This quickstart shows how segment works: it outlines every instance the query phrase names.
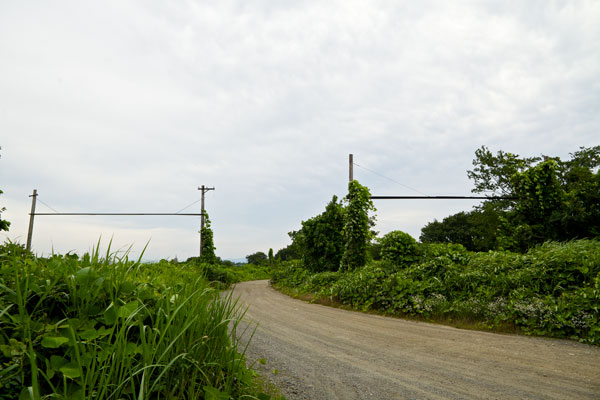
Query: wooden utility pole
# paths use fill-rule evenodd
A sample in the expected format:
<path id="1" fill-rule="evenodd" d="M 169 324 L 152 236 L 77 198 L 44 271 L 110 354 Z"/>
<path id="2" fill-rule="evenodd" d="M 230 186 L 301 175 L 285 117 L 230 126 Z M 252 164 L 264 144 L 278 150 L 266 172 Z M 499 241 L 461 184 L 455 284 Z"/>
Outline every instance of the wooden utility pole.
<path id="1" fill-rule="evenodd" d="M 349 181 L 352 182 L 353 180 L 353 154 L 349 154 Z"/>
<path id="2" fill-rule="evenodd" d="M 202 212 L 201 218 L 200 237 L 200 241 L 199 256 L 203 255 L 202 254 L 202 232 L 204 228 L 205 220 L 205 193 L 211 190 L 215 190 L 214 186 L 211 188 L 205 187 L 205 185 L 200 186 L 202 187 L 198 187 L 198 190 L 201 190 L 201 214 Z"/>
<path id="3" fill-rule="evenodd" d="M 36 205 L 37 191 L 38 190 L 34 189 L 33 194 L 28 197 L 32 197 L 32 202 L 30 216 L 29 226 L 27 240 L 26 248 L 29 252 L 31 250 L 31 246 L 33 230 L 35 211 Z"/>

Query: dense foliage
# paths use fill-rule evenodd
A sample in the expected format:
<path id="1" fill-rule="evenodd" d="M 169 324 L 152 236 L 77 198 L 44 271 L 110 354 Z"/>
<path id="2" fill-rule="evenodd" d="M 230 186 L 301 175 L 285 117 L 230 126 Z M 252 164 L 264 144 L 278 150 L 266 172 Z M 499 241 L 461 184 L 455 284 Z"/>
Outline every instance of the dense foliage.
<path id="1" fill-rule="evenodd" d="M 600 240 L 578 240 L 565 243 L 548 242 L 532 248 L 524 254 L 501 251 L 477 253 L 467 251 L 463 246 L 454 244 L 420 244 L 420 258 L 408 266 L 388 261 L 375 261 L 362 268 L 346 272 L 330 272 L 312 273 L 296 262 L 289 262 L 273 274 L 272 281 L 276 287 L 292 288 L 302 293 L 311 293 L 362 310 L 374 310 L 397 315 L 415 316 L 429 320 L 467 320 L 483 328 L 516 330 L 528 334 L 577 339 L 591 344 L 600 344 Z"/>
<path id="2" fill-rule="evenodd" d="M 337 196 L 334 195 L 331 201 L 326 207 L 325 211 L 319 215 L 302 222 L 302 228 L 300 232 L 302 252 L 302 259 L 305 266 L 309 269 L 315 272 L 322 271 L 338 271 L 344 252 L 344 209 L 341 203 L 338 203 Z"/>
<path id="3" fill-rule="evenodd" d="M 495 155 L 484 146 L 475 152 L 474 169 L 467 174 L 475 182 L 473 192 L 507 197 L 503 199 L 489 200 L 469 213 L 462 212 L 446 218 L 442 222 L 434 221 L 423 228 L 420 238 L 422 242 L 460 243 L 470 250 L 479 251 L 501 249 L 523 252 L 548 240 L 563 241 L 584 238 L 592 238 L 600 236 L 600 146 L 589 148 L 583 147 L 571 154 L 571 159 L 564 161 L 557 157 L 540 157 L 522 158 L 517 155 L 500 151 Z"/>
<path id="4" fill-rule="evenodd" d="M 348 186 L 348 193 L 341 204 L 335 194 L 323 213 L 302 222 L 302 226 L 300 230 L 288 233 L 293 243 L 278 251 L 275 257 L 278 261 L 300 260 L 306 268 L 314 272 L 346 270 L 357 268 L 365 265 L 369 257 L 372 241 L 374 234 L 371 229 L 374 225 L 374 217 L 372 213 L 375 209 L 371 200 L 369 189 L 363 186 L 357 181 L 351 181 Z"/>
<path id="5" fill-rule="evenodd" d="M 102 258 L 97 247 L 92 255 L 56 255 L 49 258 L 36 258 L 17 245 L 8 243 L 0 248 L 0 399 L 30 399 L 47 398 L 70 399 L 216 399 L 270 397 L 263 393 L 257 394 L 253 388 L 253 373 L 246 368 L 244 358 L 239 352 L 236 331 L 241 313 L 231 295 L 221 295 L 209 286 L 201 271 L 193 265 L 162 261 L 156 265 L 129 261 L 126 255 L 111 254 L 109 249 Z"/>
<path id="6" fill-rule="evenodd" d="M 246 256 L 246 257 L 248 264 L 259 265 L 263 265 L 267 264 L 268 260 L 268 256 L 263 252 L 259 251 L 257 252 Z"/>
<path id="7" fill-rule="evenodd" d="M 368 247 L 371 241 L 375 236 L 371 229 L 375 224 L 374 218 L 370 214 L 375 208 L 370 198 L 371 195 L 368 188 L 359 184 L 358 181 L 354 180 L 348 184 L 348 193 L 344 199 L 347 204 L 345 212 L 344 225 L 343 231 L 344 237 L 344 251 L 340 266 L 344 270 L 352 270 L 363 266 L 367 263 Z"/>
<path id="8" fill-rule="evenodd" d="M 461 212 L 449 216 L 440 221 L 434 220 L 421 229 L 420 241 L 423 243 L 455 243 L 460 244 L 470 251 L 486 251 L 498 249 L 497 236 L 499 225 L 501 221 L 500 215 L 495 207 L 491 204 L 484 203 L 483 205 L 469 212 Z"/>
<path id="9" fill-rule="evenodd" d="M 381 245 L 380 251 L 382 259 L 393 263 L 400 266 L 407 266 L 413 263 L 417 260 L 419 251 L 417 241 L 407 233 L 397 230 L 384 235 L 379 241 Z"/>
<path id="10" fill-rule="evenodd" d="M 186 262 L 187 265 L 194 267 L 198 273 L 205 277 L 212 287 L 220 289 L 227 289 L 233 284 L 246 281 L 270 279 L 271 274 L 271 267 L 266 264 L 257 265 L 252 263 L 244 264 L 235 264 L 227 261 L 210 264 L 201 262 L 198 257 L 191 257 Z"/>

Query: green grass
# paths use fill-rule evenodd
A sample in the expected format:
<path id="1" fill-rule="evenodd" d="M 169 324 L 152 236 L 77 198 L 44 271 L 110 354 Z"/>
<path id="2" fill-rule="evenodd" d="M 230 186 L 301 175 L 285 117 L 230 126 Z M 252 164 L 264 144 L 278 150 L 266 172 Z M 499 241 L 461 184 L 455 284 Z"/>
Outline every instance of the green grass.
<path id="1" fill-rule="evenodd" d="M 102 256 L 97 245 L 95 251 L 80 258 L 70 255 L 37 258 L 26 253 L 20 245 L 7 243 L 0 247 L 0 399 L 270 399 L 256 382 L 256 374 L 246 366 L 236 331 L 243 312 L 232 295 L 222 295 L 209 284 L 202 269 L 169 263 L 147 264 L 129 260 L 127 254 L 110 253 L 110 245 Z"/>

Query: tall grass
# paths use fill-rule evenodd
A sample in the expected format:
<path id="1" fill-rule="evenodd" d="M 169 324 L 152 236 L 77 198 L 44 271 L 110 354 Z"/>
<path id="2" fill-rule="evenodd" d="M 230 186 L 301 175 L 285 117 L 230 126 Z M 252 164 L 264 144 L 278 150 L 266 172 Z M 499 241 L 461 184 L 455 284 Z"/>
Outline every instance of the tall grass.
<path id="1" fill-rule="evenodd" d="M 243 314 L 235 299 L 210 287 L 197 269 L 167 263 L 146 265 L 128 259 L 127 253 L 111 253 L 110 246 L 102 257 L 99 246 L 81 258 L 73 255 L 55 255 L 46 259 L 33 257 L 22 250 L 22 246 L 8 243 L 0 247 L 0 399 L 197 399 L 270 398 L 262 393 L 253 393 L 253 372 L 246 368 L 243 355 L 239 352 L 236 330 Z"/>

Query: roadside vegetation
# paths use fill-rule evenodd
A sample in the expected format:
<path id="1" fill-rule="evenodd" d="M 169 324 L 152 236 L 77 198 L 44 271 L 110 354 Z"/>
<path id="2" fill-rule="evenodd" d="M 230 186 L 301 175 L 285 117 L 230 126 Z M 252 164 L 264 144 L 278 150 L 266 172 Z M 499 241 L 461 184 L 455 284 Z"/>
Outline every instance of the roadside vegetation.
<path id="1" fill-rule="evenodd" d="M 218 290 L 234 282 L 252 278 L 266 272 L 253 266 L 228 267 L 218 265 L 166 262 L 146 264 L 128 259 L 127 254 L 112 253 L 100 254 L 99 245 L 92 253 L 81 256 L 71 254 L 40 258 L 33 256 L 20 245 L 8 242 L 0 247 L 0 399 L 262 399 L 276 398 L 266 393 L 255 373 L 247 367 L 243 348 L 238 341 L 238 324 L 244 312 L 233 297 Z"/>
<path id="2" fill-rule="evenodd" d="M 471 211 L 455 214 L 440 222 L 434 221 L 423 228 L 419 243 L 409 235 L 398 230 L 378 238 L 372 229 L 375 216 L 368 189 L 354 181 L 349 184 L 349 194 L 339 203 L 335 195 L 322 214 L 302 222 L 301 230 L 290 232 L 291 244 L 278 252 L 274 258 L 285 260 L 273 275 L 271 283 L 282 291 L 318 301 L 342 305 L 356 309 L 448 323 L 458 326 L 574 339 L 593 344 L 600 345 L 600 171 L 600 146 L 581 149 L 565 162 L 556 157 L 524 158 L 500 151 L 495 156 L 485 146 L 475 152 L 474 170 L 467 173 L 475 182 L 474 192 L 503 197 L 485 202 Z"/>
<path id="3" fill-rule="evenodd" d="M 371 261 L 365 266 L 348 272 L 338 271 L 312 272 L 305 268 L 300 261 L 288 261 L 273 275 L 272 282 L 275 287 L 296 295 L 310 295 L 313 301 L 343 305 L 362 311 L 374 310 L 386 314 L 416 318 L 429 321 L 450 323 L 457 326 L 574 339 L 593 344 L 600 344 L 600 242 L 596 240 L 580 240 L 566 243 L 549 242 L 534 248 L 523 254 L 501 251 L 481 253 L 469 252 L 462 245 L 442 244 L 423 244 L 415 247 L 416 256 L 409 254 L 414 261 L 399 263 L 389 260 Z"/>

